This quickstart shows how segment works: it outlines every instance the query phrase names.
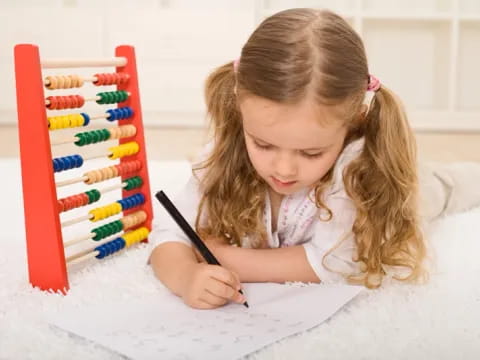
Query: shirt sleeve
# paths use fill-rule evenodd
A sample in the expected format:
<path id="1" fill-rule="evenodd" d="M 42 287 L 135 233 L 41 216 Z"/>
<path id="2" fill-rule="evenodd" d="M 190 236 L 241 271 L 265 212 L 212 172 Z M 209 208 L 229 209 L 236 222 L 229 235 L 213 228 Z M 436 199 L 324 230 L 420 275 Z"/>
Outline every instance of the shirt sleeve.
<path id="1" fill-rule="evenodd" d="M 346 193 L 343 180 L 343 172 L 345 168 L 350 162 L 358 157 L 364 145 L 364 139 L 362 138 L 353 142 L 347 146 L 339 157 L 335 166 L 332 185 L 325 190 L 325 203 L 332 213 L 332 217 L 328 222 L 317 218 L 314 228 L 313 234 L 311 240 L 303 244 L 305 249 L 307 258 L 311 266 L 321 281 L 329 283 L 345 282 L 345 275 L 359 273 L 359 264 L 353 261 L 353 256 L 356 255 L 356 246 L 352 229 L 356 216 L 356 210 L 352 200 Z"/>
<path id="2" fill-rule="evenodd" d="M 154 203 L 154 217 L 152 229 L 149 238 L 154 245 L 157 245 L 168 242 L 178 242 L 183 243 L 189 246 L 192 246 L 191 242 L 174 220 L 161 204 L 160 202 L 156 201 Z M 181 191 L 177 195 L 172 198 L 172 202 L 190 225 L 194 228 L 200 197 L 199 184 L 197 178 L 192 175 Z"/>
<path id="3" fill-rule="evenodd" d="M 168 242 L 180 242 L 192 247 L 191 242 L 178 225 L 173 219 L 160 202 L 155 201 L 153 205 L 154 217 L 152 227 L 152 231 L 149 236 L 149 239 L 154 246 Z M 201 177 L 203 170 L 196 172 L 196 176 L 192 174 L 186 183 L 176 196 L 171 199 L 174 205 L 194 230 L 201 196 L 200 182 L 198 177 Z M 202 150 L 193 164 L 197 164 L 207 158 L 213 147 L 213 143 L 208 143 Z M 206 220 L 202 217 L 201 221 L 202 223 Z"/>
<path id="4" fill-rule="evenodd" d="M 353 261 L 353 257 L 356 252 L 356 247 L 352 230 L 356 212 L 350 199 L 342 194 L 337 194 L 333 199 L 332 197 L 327 205 L 334 215 L 329 221 L 323 221 L 317 218 L 314 228 L 314 232 L 310 241 L 303 244 L 308 261 L 318 277 L 322 282 L 329 283 L 345 282 L 343 275 L 357 273 L 359 270 L 358 264 Z"/>

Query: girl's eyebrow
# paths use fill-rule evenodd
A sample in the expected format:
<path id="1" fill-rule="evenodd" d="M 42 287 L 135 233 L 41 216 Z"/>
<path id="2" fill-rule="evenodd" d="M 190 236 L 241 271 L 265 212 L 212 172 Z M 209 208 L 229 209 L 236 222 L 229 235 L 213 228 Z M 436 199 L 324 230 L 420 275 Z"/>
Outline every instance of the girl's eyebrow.
<path id="1" fill-rule="evenodd" d="M 297 149 L 295 150 L 302 151 L 317 151 L 321 150 L 323 151 L 331 147 L 333 145 L 326 145 L 328 146 L 324 146 L 309 148 Z M 259 138 L 251 134 L 247 131 L 245 130 L 246 133 L 256 141 L 259 141 L 268 145 L 273 146 L 275 147 L 276 145 L 270 143 Z"/>

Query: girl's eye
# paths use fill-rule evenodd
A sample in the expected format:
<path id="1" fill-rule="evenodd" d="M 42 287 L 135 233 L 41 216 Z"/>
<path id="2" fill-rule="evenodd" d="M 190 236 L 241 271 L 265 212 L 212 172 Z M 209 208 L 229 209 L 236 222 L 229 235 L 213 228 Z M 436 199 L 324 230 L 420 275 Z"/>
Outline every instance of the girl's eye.
<path id="1" fill-rule="evenodd" d="M 321 157 L 323 154 L 324 153 L 319 153 L 311 154 L 303 152 L 301 152 L 302 156 L 307 157 L 305 158 L 313 159 Z"/>
<path id="2" fill-rule="evenodd" d="M 268 150 L 272 148 L 272 145 L 268 145 L 260 144 L 255 141 L 253 142 L 257 148 L 264 150 Z"/>

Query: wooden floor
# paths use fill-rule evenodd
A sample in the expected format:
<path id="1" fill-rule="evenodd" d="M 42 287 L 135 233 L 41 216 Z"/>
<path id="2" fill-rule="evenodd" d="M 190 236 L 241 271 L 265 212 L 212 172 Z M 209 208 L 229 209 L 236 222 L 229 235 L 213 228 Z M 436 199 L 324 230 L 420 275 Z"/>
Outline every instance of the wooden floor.
<path id="1" fill-rule="evenodd" d="M 191 160 L 207 140 L 205 130 L 200 129 L 158 128 L 148 128 L 146 131 L 147 155 L 150 159 L 163 160 L 177 160 L 184 159 Z M 480 162 L 480 134 L 462 134 L 458 133 L 452 134 L 436 134 L 418 133 L 417 138 L 419 157 L 422 160 L 429 160 L 445 162 L 460 161 L 475 161 Z M 0 157 L 19 157 L 18 136 L 16 126 L 0 126 Z M 53 154 L 57 153 L 61 155 L 69 153 L 69 146 L 54 147 Z M 99 151 L 103 145 L 97 144 L 95 150 Z"/>

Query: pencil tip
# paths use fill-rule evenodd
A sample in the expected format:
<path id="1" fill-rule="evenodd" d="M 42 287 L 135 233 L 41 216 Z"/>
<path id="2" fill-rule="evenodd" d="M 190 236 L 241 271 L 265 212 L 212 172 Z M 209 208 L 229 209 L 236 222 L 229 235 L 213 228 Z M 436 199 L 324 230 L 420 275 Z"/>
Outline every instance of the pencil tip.
<path id="1" fill-rule="evenodd" d="M 248 302 L 245 301 L 243 304 L 245 305 L 245 307 L 249 308 Z"/>

